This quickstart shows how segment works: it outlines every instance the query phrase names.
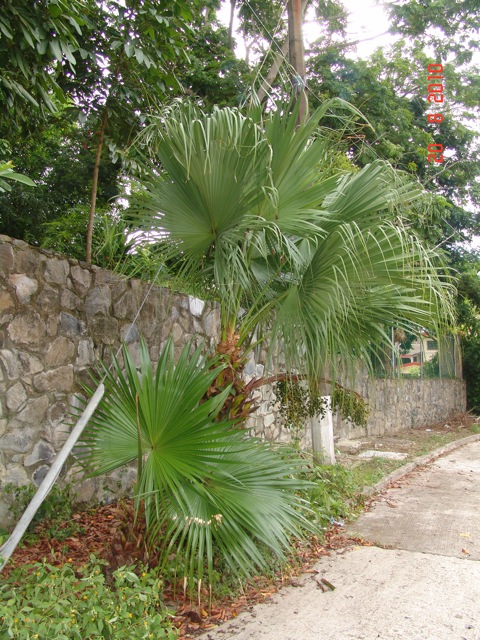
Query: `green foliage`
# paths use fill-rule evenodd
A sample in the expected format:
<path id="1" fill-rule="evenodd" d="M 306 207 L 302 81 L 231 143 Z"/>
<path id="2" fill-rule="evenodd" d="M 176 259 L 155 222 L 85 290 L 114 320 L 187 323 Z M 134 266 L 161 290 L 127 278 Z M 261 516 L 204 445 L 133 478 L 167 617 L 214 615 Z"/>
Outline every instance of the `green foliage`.
<path id="1" fill-rule="evenodd" d="M 298 432 L 303 428 L 307 419 L 324 413 L 324 408 L 322 399 L 319 395 L 309 391 L 305 383 L 292 380 L 283 380 L 275 383 L 274 390 L 277 402 L 279 402 L 279 414 L 284 419 L 286 428 L 292 431 L 295 436 L 298 436 Z"/>
<path id="2" fill-rule="evenodd" d="M 173 344 L 170 339 L 163 348 L 154 374 L 146 345 L 142 343 L 140 352 L 141 366 L 138 372 L 126 346 L 122 350 L 123 365 L 115 358 L 111 371 L 104 367 L 106 394 L 82 437 L 83 463 L 92 474 L 99 475 L 136 460 L 138 467 L 138 479 L 135 491 L 136 514 L 144 513 L 151 540 L 160 546 L 160 565 L 165 566 L 174 551 L 179 571 L 189 578 L 192 589 L 194 575 L 201 581 L 206 561 L 210 581 L 213 575 L 214 545 L 232 571 L 248 575 L 266 565 L 262 547 L 282 558 L 292 536 L 299 536 L 302 527 L 309 527 L 303 514 L 302 502 L 295 494 L 304 484 L 294 477 L 301 462 L 288 459 L 267 444 L 246 436 L 232 421 L 219 421 L 218 416 L 230 390 L 228 386 L 221 394 L 208 397 L 211 385 L 225 365 L 216 357 L 203 356 L 201 347 L 194 350 L 187 344 L 175 365 Z"/>
<path id="3" fill-rule="evenodd" d="M 362 504 L 362 500 L 359 489 L 362 488 L 355 482 L 353 472 L 338 464 L 334 465 L 320 465 L 312 459 L 309 463 L 306 471 L 302 477 L 312 483 L 312 487 L 305 494 L 314 515 L 315 522 L 324 527 L 328 526 L 332 521 L 340 518 L 351 519 L 359 510 Z"/>
<path id="4" fill-rule="evenodd" d="M 13 164 L 11 161 L 4 163 L 0 163 L 0 193 L 5 192 L 11 191 L 11 187 L 6 180 L 11 180 L 25 184 L 29 186 L 35 186 L 35 183 L 26 176 L 20 174 L 13 171 Z"/>
<path id="5" fill-rule="evenodd" d="M 480 278 L 478 274 L 480 263 L 478 253 L 464 256 L 460 256 L 456 264 L 460 271 L 460 275 L 458 287 L 457 313 L 459 330 L 461 343 L 463 374 L 466 381 L 467 401 L 467 408 L 476 413 L 480 413 Z"/>
<path id="6" fill-rule="evenodd" d="M 440 59 L 450 57 L 452 53 L 456 54 L 458 60 L 466 59 L 470 60 L 474 49 L 478 49 L 478 38 L 476 38 L 480 24 L 480 13 L 478 3 L 474 0 L 464 0 L 460 2 L 453 0 L 424 0 L 420 2 L 413 0 L 402 0 L 386 3 L 393 23 L 393 32 L 403 34 L 415 38 L 421 38 L 435 48 L 436 54 Z"/>
<path id="7" fill-rule="evenodd" d="M 66 100 L 57 80 L 65 65 L 74 70 L 75 64 L 74 55 L 79 48 L 79 38 L 86 23 L 85 18 L 87 2 L 83 0 L 56 1 L 46 0 L 3 0 L 0 10 L 0 64 L 2 71 L 0 78 L 0 103 L 12 119 L 19 121 L 28 119 L 33 107 L 54 113 L 59 103 Z"/>
<path id="8" fill-rule="evenodd" d="M 274 390 L 279 407 L 279 413 L 284 419 L 286 428 L 292 431 L 297 438 L 298 433 L 305 425 L 306 419 L 325 414 L 325 404 L 318 392 L 309 389 L 304 382 L 291 379 L 275 382 Z M 369 414 L 368 405 L 359 395 L 354 392 L 336 385 L 332 391 L 331 400 L 332 411 L 338 411 L 343 419 L 348 419 L 358 426 L 366 426 L 367 420 Z"/>
<path id="9" fill-rule="evenodd" d="M 55 484 L 46 498 L 41 504 L 27 530 L 27 539 L 33 539 L 37 537 L 35 530 L 38 525 L 42 524 L 42 534 L 61 541 L 79 530 L 71 519 L 74 512 L 74 502 L 76 494 L 70 484 L 61 488 Z M 8 509 L 16 521 L 21 517 L 38 489 L 33 484 L 18 486 L 8 483 L 4 488 L 4 492 L 9 505 Z M 64 526 L 66 522 L 68 526 Z"/>
<path id="10" fill-rule="evenodd" d="M 364 487 L 368 487 L 373 485 L 380 481 L 384 477 L 406 463 L 401 460 L 393 460 L 380 457 L 375 457 L 355 467 L 351 470 L 353 481 L 360 490 Z"/>
<path id="11" fill-rule="evenodd" d="M 177 634 L 161 602 L 162 581 L 157 570 L 142 571 L 132 567 L 123 567 L 114 572 L 111 583 L 107 583 L 98 560 L 92 557 L 90 562 L 82 568 L 74 568 L 67 563 L 61 567 L 55 567 L 48 564 L 23 565 L 13 570 L 0 587 L 0 637 L 21 640 L 51 640 L 70 639 L 87 640 L 116 639 L 135 640 L 151 638 L 176 639 Z"/>
<path id="12" fill-rule="evenodd" d="M 439 356 L 437 353 L 431 360 L 424 362 L 422 369 L 423 377 L 428 378 L 440 378 L 440 371 Z"/>
<path id="13" fill-rule="evenodd" d="M 89 122 L 82 127 L 71 121 L 71 110 L 63 109 L 59 115 L 44 122 L 32 113 L 30 121 L 12 129 L 9 123 L 0 124 L 0 146 L 3 150 L 0 155 L 14 157 L 17 169 L 34 180 L 36 184 L 35 190 L 17 183 L 8 194 L 0 194 L 0 232 L 27 241 L 32 244 L 40 244 L 45 240 L 48 229 L 44 224 L 59 219 L 59 233 L 67 234 L 70 224 L 75 241 L 60 251 L 84 260 L 85 253 L 81 254 L 75 247 L 80 243 L 85 247 L 85 240 L 77 236 L 80 212 L 87 218 L 89 205 L 96 139 L 93 123 Z M 110 208 L 111 199 L 118 195 L 117 181 L 121 163 L 113 164 L 104 153 L 100 171 L 98 187 L 98 207 L 101 212 Z M 55 228 L 53 228 L 50 240 L 55 243 Z"/>
<path id="14" fill-rule="evenodd" d="M 342 418 L 350 420 L 355 425 L 365 427 L 367 423 L 368 416 L 370 412 L 368 404 L 359 394 L 337 385 L 334 389 L 332 395 L 332 410 L 338 410 Z"/>

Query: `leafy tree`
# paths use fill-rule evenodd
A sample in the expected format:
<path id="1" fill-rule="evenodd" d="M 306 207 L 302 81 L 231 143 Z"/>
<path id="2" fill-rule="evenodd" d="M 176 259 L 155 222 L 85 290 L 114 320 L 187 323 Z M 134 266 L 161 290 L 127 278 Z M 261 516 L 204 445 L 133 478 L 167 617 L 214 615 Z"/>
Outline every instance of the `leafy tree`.
<path id="1" fill-rule="evenodd" d="M 458 251 L 454 258 L 454 264 L 459 273 L 458 286 L 458 294 L 456 303 L 457 309 L 457 315 L 462 351 L 462 363 L 464 377 L 466 381 L 467 401 L 467 407 L 476 413 L 480 413 L 480 276 L 480 257 L 478 252 L 468 252 Z"/>
<path id="2" fill-rule="evenodd" d="M 57 116 L 53 116 L 47 121 L 32 114 L 31 122 L 22 124 L 17 130 L 9 131 L 7 126 L 0 127 L 0 132 L 5 156 L 15 157 L 18 170 L 35 180 L 36 189 L 31 189 L 20 184 L 15 185 L 9 193 L 0 194 L 0 233 L 24 239 L 33 244 L 42 244 L 48 232 L 44 224 L 65 217 L 64 232 L 74 234 L 74 220 L 80 211 L 85 219 L 84 228 L 86 234 L 96 139 L 91 122 L 81 126 L 71 119 L 72 113 L 63 108 Z M 102 165 L 99 177 L 98 201 L 100 212 L 110 208 L 110 201 L 118 192 L 117 182 L 120 169 L 120 162 L 113 164 L 107 155 Z M 73 246 L 76 258 L 85 259 L 85 250 L 81 256 Z M 72 211 L 72 221 L 68 220 L 68 213 Z M 85 249 L 85 240 L 79 244 Z"/>
<path id="3" fill-rule="evenodd" d="M 66 98 L 58 83 L 59 76 L 67 66 L 74 70 L 75 62 L 74 54 L 79 48 L 78 39 L 85 25 L 86 0 L 37 0 L 33 3 L 29 0 L 4 0 L 0 7 L 0 65 L 2 69 L 0 80 L 0 105 L 4 106 L 4 113 L 10 121 L 18 122 L 28 120 L 31 114 L 32 105 L 44 111 L 55 112 L 59 101 L 64 103 Z"/>
<path id="4" fill-rule="evenodd" d="M 79 112 L 81 123 L 88 121 L 96 136 L 95 155 L 92 169 L 89 220 L 86 248 L 87 261 L 91 260 L 91 248 L 101 160 L 106 147 L 116 162 L 119 152 L 132 141 L 141 126 L 143 114 L 154 111 L 177 83 L 174 71 L 175 64 L 185 56 L 184 42 L 191 36 L 188 24 L 192 19 L 192 10 L 197 4 L 181 0 L 171 3 L 146 0 L 142 2 L 111 0 L 100 2 L 96 0 L 77 0 L 71 4 L 49 0 L 32 3 L 25 2 L 20 6 L 9 1 L 0 14 L 0 23 L 3 27 L 5 65 L 8 71 L 3 78 L 12 88 L 6 97 L 11 107 L 10 121 L 22 115 L 13 99 L 13 94 L 36 106 L 40 103 L 35 97 L 22 91 L 20 83 L 11 79 L 22 74 L 26 79 L 33 78 L 33 86 L 51 111 L 55 110 L 55 101 L 68 96 Z"/>
<path id="5" fill-rule="evenodd" d="M 414 0 L 401 0 L 387 3 L 392 23 L 392 31 L 414 38 L 428 39 L 429 44 L 435 48 L 436 55 L 443 59 L 451 54 L 455 55 L 458 63 L 471 60 L 474 50 L 480 48 L 477 35 L 480 24 L 480 9 L 476 0 L 422 0 L 418 2 Z"/>

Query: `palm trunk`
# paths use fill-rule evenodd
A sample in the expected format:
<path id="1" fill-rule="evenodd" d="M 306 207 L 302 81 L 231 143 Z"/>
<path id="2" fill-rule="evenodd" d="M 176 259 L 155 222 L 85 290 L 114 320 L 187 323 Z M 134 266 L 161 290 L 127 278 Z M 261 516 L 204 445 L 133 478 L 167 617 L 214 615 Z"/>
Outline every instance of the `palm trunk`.
<path id="1" fill-rule="evenodd" d="M 91 264 L 92 254 L 92 245 L 94 220 L 98 187 L 98 180 L 101 157 L 105 136 L 105 132 L 108 119 L 108 109 L 106 104 L 103 112 L 94 166 L 92 185 L 90 207 L 86 243 L 86 260 L 87 264 Z"/>

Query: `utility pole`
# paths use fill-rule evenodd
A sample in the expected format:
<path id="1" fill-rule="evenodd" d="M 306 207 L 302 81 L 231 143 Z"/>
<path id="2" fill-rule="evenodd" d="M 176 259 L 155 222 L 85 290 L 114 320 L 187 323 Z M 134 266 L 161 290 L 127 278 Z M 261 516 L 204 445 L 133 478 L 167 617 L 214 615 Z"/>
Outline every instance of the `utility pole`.
<path id="1" fill-rule="evenodd" d="M 308 116 L 308 103 L 305 84 L 306 80 L 305 57 L 302 26 L 303 22 L 302 0 L 288 0 L 288 28 L 289 50 L 289 60 L 294 70 L 292 73 L 293 77 L 292 80 L 296 91 L 297 99 L 300 103 L 298 119 L 298 123 L 303 122 Z"/>

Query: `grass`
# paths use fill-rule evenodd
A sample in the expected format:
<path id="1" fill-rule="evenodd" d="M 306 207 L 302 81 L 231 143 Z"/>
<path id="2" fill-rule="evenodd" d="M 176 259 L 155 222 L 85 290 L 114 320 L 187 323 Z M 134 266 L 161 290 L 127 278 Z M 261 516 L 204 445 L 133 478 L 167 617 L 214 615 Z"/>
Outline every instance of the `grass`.
<path id="1" fill-rule="evenodd" d="M 352 478 L 359 491 L 366 487 L 372 486 L 378 482 L 384 477 L 405 464 L 409 460 L 395 460 L 379 457 L 368 459 L 368 460 L 357 465 L 351 469 Z"/>

